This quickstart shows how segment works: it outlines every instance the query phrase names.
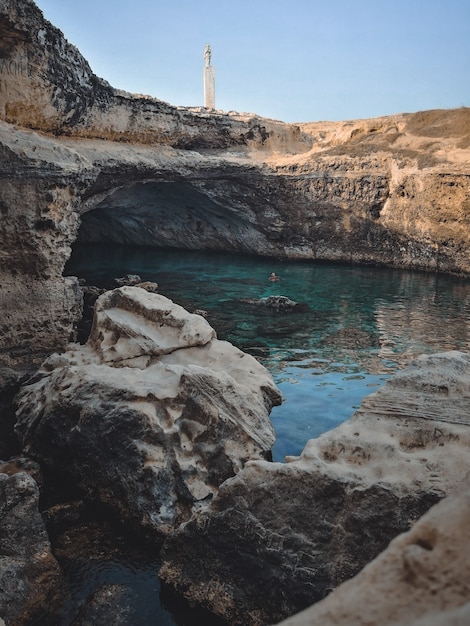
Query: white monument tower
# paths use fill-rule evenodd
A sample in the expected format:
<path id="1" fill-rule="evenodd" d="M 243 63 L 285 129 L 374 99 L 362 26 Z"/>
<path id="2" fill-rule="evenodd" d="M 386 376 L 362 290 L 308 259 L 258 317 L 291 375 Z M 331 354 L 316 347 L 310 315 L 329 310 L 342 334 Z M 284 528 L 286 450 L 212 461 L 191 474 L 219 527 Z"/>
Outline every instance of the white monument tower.
<path id="1" fill-rule="evenodd" d="M 211 48 L 209 44 L 207 44 L 204 49 L 204 67 L 203 71 L 204 91 L 204 107 L 211 110 L 215 110 L 215 68 L 211 66 Z"/>

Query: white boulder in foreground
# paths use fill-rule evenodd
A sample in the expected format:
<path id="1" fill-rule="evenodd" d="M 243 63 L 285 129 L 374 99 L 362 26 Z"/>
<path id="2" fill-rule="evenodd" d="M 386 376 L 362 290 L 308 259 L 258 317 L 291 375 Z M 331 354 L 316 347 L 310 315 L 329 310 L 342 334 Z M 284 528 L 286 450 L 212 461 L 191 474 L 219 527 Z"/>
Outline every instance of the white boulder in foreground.
<path id="1" fill-rule="evenodd" d="M 134 287 L 123 287 L 104 294 L 97 300 L 92 331 L 87 345 L 71 344 L 63 355 L 52 355 L 18 396 L 17 430 L 27 454 L 51 470 L 61 472 L 82 489 L 85 498 L 107 506 L 124 520 L 149 533 L 166 533 L 190 516 L 193 510 L 208 503 L 224 480 L 236 474 L 247 460 L 269 458 L 275 435 L 269 419 L 270 409 L 282 400 L 267 370 L 254 359 L 227 342 L 217 340 L 215 332 L 203 317 L 189 313 L 165 297 Z"/>

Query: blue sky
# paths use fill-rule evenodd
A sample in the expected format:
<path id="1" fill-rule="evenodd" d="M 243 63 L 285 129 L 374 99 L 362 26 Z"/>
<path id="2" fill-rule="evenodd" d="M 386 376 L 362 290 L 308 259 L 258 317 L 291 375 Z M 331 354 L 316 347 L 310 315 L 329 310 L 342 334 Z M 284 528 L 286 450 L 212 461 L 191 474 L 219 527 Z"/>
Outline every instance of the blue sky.
<path id="1" fill-rule="evenodd" d="M 68 40 L 79 48 L 96 74 L 120 89 L 153 96 L 175 105 L 198 106 L 203 105 L 202 60 L 205 43 L 211 43 L 212 63 L 216 70 L 216 107 L 225 111 L 247 112 L 290 122 L 355 119 L 437 108 L 470 107 L 470 0 L 260 0 L 164 0 L 37 0 L 37 4 L 49 21 L 62 30 Z"/>

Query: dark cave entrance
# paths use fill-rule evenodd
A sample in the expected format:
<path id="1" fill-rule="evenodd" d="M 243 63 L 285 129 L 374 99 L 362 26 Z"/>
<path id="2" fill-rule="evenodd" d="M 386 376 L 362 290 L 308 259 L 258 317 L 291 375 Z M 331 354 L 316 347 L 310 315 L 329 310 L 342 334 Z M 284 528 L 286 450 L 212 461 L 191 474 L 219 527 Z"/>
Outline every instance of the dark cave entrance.
<path id="1" fill-rule="evenodd" d="M 167 248 L 176 248 L 200 250 L 223 250 L 249 252 L 255 252 L 264 236 L 250 221 L 245 210 L 230 205 L 230 199 L 220 203 L 221 192 L 220 188 L 213 194 L 216 199 L 187 182 L 152 182 L 138 182 L 116 189 L 83 215 L 77 238 L 78 243 L 115 243 Z"/>
<path id="2" fill-rule="evenodd" d="M 102 291 L 114 288 L 120 284 L 132 284 L 126 281 L 129 276 L 144 280 L 155 280 L 146 276 L 146 268 L 155 264 L 153 253 L 160 251 L 166 255 L 171 251 L 187 255 L 188 251 L 221 254 L 265 255 L 267 237 L 255 226 L 254 211 L 239 199 L 248 195 L 246 187 L 229 180 L 214 182 L 200 181 L 201 189 L 185 181 L 162 182 L 158 181 L 135 182 L 110 190 L 106 196 L 92 196 L 86 200 L 88 210 L 81 217 L 81 224 L 69 259 L 64 269 L 64 275 L 79 276 L 84 296 L 83 315 L 78 324 L 78 340 L 82 343 L 87 340 L 91 326 L 95 300 Z"/>

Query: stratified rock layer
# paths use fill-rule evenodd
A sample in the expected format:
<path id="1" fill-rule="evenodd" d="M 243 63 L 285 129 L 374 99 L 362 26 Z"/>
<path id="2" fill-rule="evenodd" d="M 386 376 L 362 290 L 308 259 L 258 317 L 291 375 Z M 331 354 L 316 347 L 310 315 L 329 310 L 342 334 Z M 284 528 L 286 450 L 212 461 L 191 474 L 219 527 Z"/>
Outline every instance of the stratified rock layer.
<path id="1" fill-rule="evenodd" d="M 421 357 L 380 390 L 368 397 L 354 416 L 336 429 L 308 442 L 300 457 L 287 459 L 289 464 L 250 461 L 237 476 L 225 482 L 208 509 L 196 515 L 166 540 L 161 575 L 165 581 L 187 596 L 191 602 L 201 604 L 228 620 L 230 624 L 244 626 L 274 623 L 320 600 L 339 584 L 353 576 L 384 549 L 392 538 L 408 529 L 427 510 L 456 486 L 470 469 L 468 450 L 470 442 L 470 358 L 462 353 L 452 352 L 428 357 Z M 440 407 L 441 420 L 434 409 Z"/>
<path id="2" fill-rule="evenodd" d="M 32 0 L 3 0 L 0 4 L 0 241 L 0 365 L 12 366 L 30 361 L 39 363 L 54 350 L 61 350 L 71 339 L 82 306 L 76 282 L 63 278 L 64 266 L 74 241 L 108 241 L 141 245 L 220 250 L 289 258 L 378 264 L 470 275 L 470 174 L 470 110 L 432 111 L 355 121 L 288 124 L 248 114 L 209 112 L 201 108 L 175 107 L 156 99 L 117 91 L 96 76 L 81 55 L 45 18 Z"/>
<path id="3" fill-rule="evenodd" d="M 203 317 L 189 313 L 166 298 L 137 287 L 122 287 L 98 297 L 91 336 L 86 347 L 72 344 L 64 355 L 52 355 L 18 396 L 19 407 L 16 429 L 28 454 L 49 468 L 69 476 L 71 481 L 80 486 L 87 499 L 107 506 L 141 531 L 156 535 L 164 534 L 189 517 L 196 508 L 206 506 L 224 480 L 238 472 L 248 459 L 268 458 L 275 438 L 269 415 L 272 405 L 280 403 L 280 396 L 267 370 L 254 359 L 228 343 L 216 339 L 215 332 Z"/>

